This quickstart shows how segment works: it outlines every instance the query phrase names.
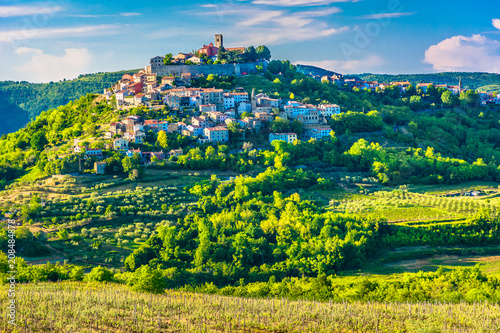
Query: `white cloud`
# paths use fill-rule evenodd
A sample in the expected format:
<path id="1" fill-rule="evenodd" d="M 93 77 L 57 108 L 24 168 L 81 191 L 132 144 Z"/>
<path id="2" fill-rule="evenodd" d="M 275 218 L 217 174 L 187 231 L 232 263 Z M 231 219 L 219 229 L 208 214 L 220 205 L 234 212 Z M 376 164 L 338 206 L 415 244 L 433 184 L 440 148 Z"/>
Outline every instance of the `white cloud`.
<path id="1" fill-rule="evenodd" d="M 96 18 L 100 17 L 113 16 L 111 15 L 100 15 L 84 14 L 79 14 L 75 15 L 67 15 L 70 17 L 88 18 Z"/>
<path id="2" fill-rule="evenodd" d="M 42 3 L 30 5 L 18 6 L 0 6 L 0 17 L 14 17 L 34 15 L 40 14 L 44 14 L 46 15 L 61 11 L 63 8 L 60 6 L 53 3 L 45 2 L 47 3 Z"/>
<path id="3" fill-rule="evenodd" d="M 64 37 L 83 36 L 89 36 L 97 34 L 111 34 L 115 33 L 114 29 L 120 26 L 118 25 L 101 24 L 103 25 L 95 25 L 66 28 L 51 28 L 29 29 L 16 30 L 4 31 L 0 31 L 0 42 L 12 42 L 18 40 L 40 39 Z"/>
<path id="4" fill-rule="evenodd" d="M 14 53 L 19 55 L 30 54 L 36 54 L 40 55 L 43 54 L 43 50 L 26 47 L 20 47 L 16 49 Z"/>
<path id="5" fill-rule="evenodd" d="M 120 13 L 120 16 L 126 16 L 124 17 L 134 16 L 138 16 L 143 15 L 142 13 L 132 12 L 123 12 L 125 13 Z"/>
<path id="6" fill-rule="evenodd" d="M 46 82 L 62 80 L 63 78 L 70 79 L 75 78 L 79 75 L 87 72 L 90 64 L 93 57 L 86 48 L 77 49 L 75 48 L 69 48 L 64 50 L 64 54 L 60 56 L 45 54 L 44 50 L 24 47 L 20 47 L 14 52 L 22 59 L 29 58 L 26 62 L 15 70 L 23 75 L 23 79 L 33 82 Z"/>
<path id="7" fill-rule="evenodd" d="M 493 19 L 492 22 L 493 26 L 498 29 L 500 30 L 500 19 Z"/>
<path id="8" fill-rule="evenodd" d="M 286 7 L 307 6 L 317 6 L 328 5 L 333 3 L 346 2 L 357 2 L 362 0 L 255 0 L 251 3 L 255 4 L 266 5 Z"/>
<path id="9" fill-rule="evenodd" d="M 309 65 L 314 66 L 344 74 L 362 73 L 371 72 L 375 72 L 377 68 L 385 64 L 385 62 L 382 58 L 377 55 L 369 55 L 366 59 L 356 60 L 334 60 L 312 61 L 296 61 L 295 64 Z"/>
<path id="10" fill-rule="evenodd" d="M 398 12 L 394 13 L 380 13 L 362 16 L 359 18 L 366 19 L 376 19 L 393 18 L 397 18 L 406 16 L 410 16 L 416 14 L 416 12 Z"/>
<path id="11" fill-rule="evenodd" d="M 495 40 L 490 39 L 484 36 L 478 34 L 470 37 L 462 36 L 454 36 L 430 47 L 425 53 L 424 63 L 431 64 L 434 70 L 441 71 L 493 72 L 500 73 L 500 42 Z"/>

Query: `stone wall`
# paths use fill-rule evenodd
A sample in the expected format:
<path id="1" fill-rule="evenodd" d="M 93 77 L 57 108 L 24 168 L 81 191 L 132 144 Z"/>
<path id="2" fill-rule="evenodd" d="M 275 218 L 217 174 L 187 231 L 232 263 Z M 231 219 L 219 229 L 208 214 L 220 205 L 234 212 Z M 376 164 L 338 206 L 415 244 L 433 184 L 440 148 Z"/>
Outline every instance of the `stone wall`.
<path id="1" fill-rule="evenodd" d="M 254 63 L 232 64 L 208 65 L 173 65 L 151 66 L 151 72 L 161 76 L 179 76 L 183 73 L 190 73 L 191 75 L 202 74 L 206 76 L 210 74 L 225 75 L 238 75 L 243 73 L 252 74 L 257 73 L 256 66 L 261 64 L 266 70 L 267 66 L 267 62 L 256 62 Z"/>

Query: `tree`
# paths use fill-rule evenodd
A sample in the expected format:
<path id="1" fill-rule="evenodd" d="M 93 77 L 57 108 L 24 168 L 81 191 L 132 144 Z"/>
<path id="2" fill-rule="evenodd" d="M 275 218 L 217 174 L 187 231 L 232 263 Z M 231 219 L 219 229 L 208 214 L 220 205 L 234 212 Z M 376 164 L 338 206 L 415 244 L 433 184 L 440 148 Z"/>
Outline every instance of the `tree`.
<path id="1" fill-rule="evenodd" d="M 230 143 L 231 142 L 239 141 L 242 135 L 241 126 L 239 123 L 235 122 L 231 122 L 228 126 L 228 131 Z M 219 150 L 220 152 L 220 147 Z"/>
<path id="2" fill-rule="evenodd" d="M 164 60 L 163 60 L 165 65 L 171 65 L 172 63 L 173 55 L 170 53 L 169 53 L 165 55 Z"/>
<path id="3" fill-rule="evenodd" d="M 63 240 L 64 240 L 68 239 L 69 235 L 68 231 L 66 231 L 68 230 L 64 228 L 60 230 L 57 233 L 58 237 Z"/>
<path id="4" fill-rule="evenodd" d="M 441 99 L 442 103 L 443 103 L 448 106 L 452 106 L 454 103 L 454 97 L 452 93 L 453 92 L 446 90 L 448 91 L 443 92 L 442 96 L 441 94 Z"/>
<path id="5" fill-rule="evenodd" d="M 290 124 L 289 120 L 281 118 L 282 117 L 276 117 L 274 121 L 271 122 L 270 127 L 271 131 L 275 133 L 282 133 L 289 132 L 291 128 L 291 124 Z"/>
<path id="6" fill-rule="evenodd" d="M 112 205 L 108 205 L 106 209 L 105 214 L 106 215 L 111 214 L 109 213 L 113 212 L 113 207 Z"/>
<path id="7" fill-rule="evenodd" d="M 269 61 L 271 57 L 271 53 L 269 49 L 266 46 L 262 45 L 258 47 L 257 47 L 256 51 L 257 55 L 257 58 L 260 59 Z"/>
<path id="8" fill-rule="evenodd" d="M 132 170 L 133 169 L 133 165 L 132 160 L 131 158 L 127 156 L 128 157 L 123 158 L 122 163 L 124 172 L 126 172 L 126 173 Z"/>
<path id="9" fill-rule="evenodd" d="M 479 104 L 479 95 L 473 90 L 466 90 L 468 91 L 461 92 L 460 95 L 460 103 L 466 106 L 474 106 Z"/>
<path id="10" fill-rule="evenodd" d="M 241 114 L 241 119 L 250 118 L 252 118 L 256 116 L 253 113 L 247 112 L 246 111 Z"/>
<path id="11" fill-rule="evenodd" d="M 31 137 L 30 141 L 31 147 L 36 150 L 39 151 L 43 150 L 45 146 L 48 142 L 43 131 L 38 131 Z"/>
<path id="12" fill-rule="evenodd" d="M 84 276 L 84 271 L 83 267 L 74 267 L 71 271 L 69 275 L 69 278 L 74 281 L 79 281 L 83 280 Z"/>
<path id="13" fill-rule="evenodd" d="M 284 167 L 291 159 L 290 153 L 286 152 L 275 157 L 274 162 L 275 167 L 279 169 L 280 168 Z"/>
<path id="14" fill-rule="evenodd" d="M 258 58 L 258 56 L 256 50 L 253 46 L 250 46 L 245 49 L 244 56 L 246 58 L 245 60 L 249 62 L 255 62 Z"/>
<path id="15" fill-rule="evenodd" d="M 422 109 L 423 105 L 423 104 L 421 96 L 420 96 L 415 95 L 410 97 L 410 108 L 413 110 L 417 110 Z"/>
<path id="16" fill-rule="evenodd" d="M 208 146 L 205 152 L 205 154 L 206 156 L 211 158 L 215 157 L 216 153 L 216 151 L 214 147 L 212 146 Z"/>
<path id="17" fill-rule="evenodd" d="M 157 294 L 163 293 L 166 286 L 166 282 L 162 275 L 161 271 L 157 269 L 153 269 L 148 265 L 143 265 L 133 273 L 133 277 L 129 282 L 132 286 L 132 290 L 143 292 L 149 292 Z"/>
<path id="18" fill-rule="evenodd" d="M 112 281 L 114 274 L 108 269 L 99 265 L 99 266 L 92 269 L 90 273 L 85 276 L 84 281 L 108 282 Z"/>
<path id="19" fill-rule="evenodd" d="M 414 86 L 410 84 L 407 88 L 405 92 L 406 96 L 413 96 L 417 94 L 417 91 Z"/>
<path id="20" fill-rule="evenodd" d="M 161 147 L 167 149 L 168 147 L 168 137 L 166 132 L 162 130 L 158 133 L 157 142 Z"/>
<path id="21" fill-rule="evenodd" d="M 304 131 L 304 126 L 302 122 L 296 119 L 291 122 L 291 130 L 294 134 L 295 133 L 300 136 Z"/>
<path id="22" fill-rule="evenodd" d="M 221 46 L 218 51 L 217 59 L 221 61 L 224 60 L 228 60 L 228 55 L 226 49 L 222 46 Z"/>

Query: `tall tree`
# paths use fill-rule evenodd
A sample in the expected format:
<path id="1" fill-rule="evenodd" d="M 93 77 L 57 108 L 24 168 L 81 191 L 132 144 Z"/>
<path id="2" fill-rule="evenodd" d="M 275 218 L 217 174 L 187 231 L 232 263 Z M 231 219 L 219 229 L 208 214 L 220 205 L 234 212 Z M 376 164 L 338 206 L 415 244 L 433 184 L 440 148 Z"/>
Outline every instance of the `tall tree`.
<path id="1" fill-rule="evenodd" d="M 246 60 L 250 62 L 254 62 L 258 59 L 258 55 L 255 48 L 252 46 L 250 46 L 245 49 L 245 56 Z"/>
<path id="2" fill-rule="evenodd" d="M 45 146 L 48 142 L 46 139 L 44 132 L 40 131 L 37 131 L 31 138 L 30 143 L 32 148 L 39 151 L 43 150 Z"/>
<path id="3" fill-rule="evenodd" d="M 444 104 L 448 106 L 452 106 L 454 102 L 454 100 L 452 92 L 447 90 L 448 91 L 443 92 L 443 93 L 441 96 L 441 100 Z"/>
<path id="4" fill-rule="evenodd" d="M 269 61 L 271 57 L 271 53 L 269 49 L 264 45 L 258 46 L 256 50 L 258 59 L 266 60 Z"/>
<path id="5" fill-rule="evenodd" d="M 221 46 L 218 51 L 217 59 L 221 61 L 224 60 L 228 60 L 228 55 L 226 49 L 222 46 Z"/>
<path id="6" fill-rule="evenodd" d="M 163 148 L 167 149 L 168 147 L 168 138 L 166 132 L 162 130 L 162 131 L 159 132 L 157 139 L 158 144 Z"/>

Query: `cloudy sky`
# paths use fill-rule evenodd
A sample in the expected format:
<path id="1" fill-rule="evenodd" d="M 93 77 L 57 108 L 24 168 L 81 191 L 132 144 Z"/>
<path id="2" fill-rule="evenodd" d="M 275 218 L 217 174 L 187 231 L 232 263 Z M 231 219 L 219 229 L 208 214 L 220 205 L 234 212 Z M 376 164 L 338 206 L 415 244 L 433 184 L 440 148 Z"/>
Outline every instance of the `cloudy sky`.
<path id="1" fill-rule="evenodd" d="M 268 45 L 275 59 L 288 59 L 295 63 L 310 64 L 343 73 L 420 73 L 442 71 L 476 71 L 500 73 L 500 14 L 497 0 L 311 0 L 235 0 L 151 1 L 51 0 L 46 1 L 14 0 L 1 0 L 0 8 L 0 80 L 25 80 L 33 82 L 46 82 L 73 78 L 83 73 L 140 68 L 146 66 L 152 56 L 194 50 L 212 41 L 215 33 L 223 33 L 226 46 Z"/>

